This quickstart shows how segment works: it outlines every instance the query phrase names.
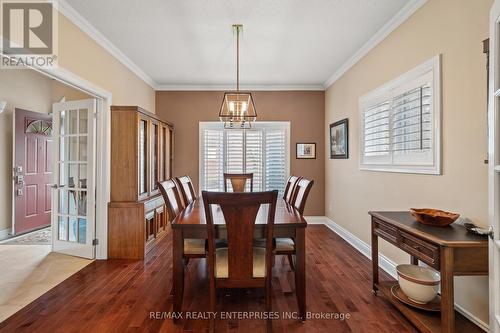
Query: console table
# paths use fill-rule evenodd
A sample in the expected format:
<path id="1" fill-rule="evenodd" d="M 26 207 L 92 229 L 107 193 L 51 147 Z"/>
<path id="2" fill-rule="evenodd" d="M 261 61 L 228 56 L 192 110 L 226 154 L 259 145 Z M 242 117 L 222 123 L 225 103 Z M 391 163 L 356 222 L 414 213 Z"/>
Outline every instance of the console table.
<path id="1" fill-rule="evenodd" d="M 479 327 L 454 310 L 454 288 L 453 277 L 468 275 L 488 275 L 488 242 L 486 237 L 471 234 L 461 225 L 455 224 L 445 227 L 435 227 L 421 224 L 408 212 L 369 212 L 372 218 L 371 223 L 371 231 L 373 275 L 373 291 L 376 295 L 379 290 L 404 315 L 422 332 L 441 332 L 445 333 L 460 332 L 483 332 Z M 427 312 L 412 308 L 398 301 L 391 293 L 391 287 L 396 282 L 392 281 L 379 282 L 378 252 L 378 236 L 411 255 L 411 263 L 417 264 L 420 260 L 441 273 L 441 313 Z"/>

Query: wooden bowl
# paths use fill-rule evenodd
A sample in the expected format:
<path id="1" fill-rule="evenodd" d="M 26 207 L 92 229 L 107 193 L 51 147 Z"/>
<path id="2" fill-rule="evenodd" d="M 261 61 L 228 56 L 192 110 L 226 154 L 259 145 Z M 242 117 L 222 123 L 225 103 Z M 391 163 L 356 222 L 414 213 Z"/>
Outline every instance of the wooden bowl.
<path id="1" fill-rule="evenodd" d="M 454 222 L 459 218 L 460 214 L 452 213 L 435 209 L 426 209 L 428 208 L 421 209 L 411 208 L 410 213 L 415 217 L 417 221 L 423 224 L 434 226 L 444 227 L 449 225 Z"/>

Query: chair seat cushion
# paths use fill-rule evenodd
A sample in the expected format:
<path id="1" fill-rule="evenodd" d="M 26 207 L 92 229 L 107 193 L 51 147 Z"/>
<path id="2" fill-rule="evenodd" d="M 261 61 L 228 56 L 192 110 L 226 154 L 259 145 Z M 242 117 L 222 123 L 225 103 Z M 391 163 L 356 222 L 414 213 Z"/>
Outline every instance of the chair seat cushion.
<path id="1" fill-rule="evenodd" d="M 266 252 L 265 248 L 255 247 L 253 249 L 253 278 L 261 278 L 265 277 L 266 273 L 265 264 Z M 217 248 L 216 251 L 215 266 L 216 264 L 215 275 L 216 278 L 228 278 L 228 248 Z"/>
<path id="2" fill-rule="evenodd" d="M 203 255 L 206 253 L 205 240 L 206 239 L 184 239 L 184 254 L 193 255 Z"/>
<path id="3" fill-rule="evenodd" d="M 295 244 L 293 239 L 291 238 L 276 238 L 276 243 L 275 250 L 278 251 L 295 251 Z"/>

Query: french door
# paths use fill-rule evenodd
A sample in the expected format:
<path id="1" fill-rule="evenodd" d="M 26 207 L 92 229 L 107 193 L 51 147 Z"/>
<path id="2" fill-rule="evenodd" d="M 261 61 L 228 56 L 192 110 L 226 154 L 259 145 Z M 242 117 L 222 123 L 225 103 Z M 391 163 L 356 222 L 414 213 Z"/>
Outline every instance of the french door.
<path id="1" fill-rule="evenodd" d="M 489 273 L 490 315 L 489 317 L 491 333 L 500 333 L 500 236 L 500 126 L 500 0 L 496 0 L 494 3 L 490 13 L 490 48 L 489 105 L 488 119 L 489 129 L 489 212 L 490 224 L 493 228 L 494 232 L 489 242 Z"/>
<path id="2" fill-rule="evenodd" d="M 54 128 L 53 133 L 54 143 L 53 168 L 52 219 L 53 251 L 93 259 L 95 255 L 95 246 L 93 241 L 95 237 L 95 177 L 96 99 L 85 100 L 56 103 L 53 107 L 53 120 Z"/>

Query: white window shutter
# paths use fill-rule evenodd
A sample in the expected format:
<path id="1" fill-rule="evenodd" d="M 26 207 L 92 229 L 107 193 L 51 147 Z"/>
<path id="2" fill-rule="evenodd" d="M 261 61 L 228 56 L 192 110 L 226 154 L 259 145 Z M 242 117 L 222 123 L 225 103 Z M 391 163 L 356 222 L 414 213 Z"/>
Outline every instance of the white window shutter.
<path id="1" fill-rule="evenodd" d="M 253 173 L 253 191 L 262 191 L 263 189 L 263 135 L 262 131 L 255 130 L 245 131 L 245 173 Z"/>
<path id="2" fill-rule="evenodd" d="M 283 195 L 286 173 L 286 133 L 284 129 L 272 130 L 274 129 L 270 129 L 265 132 L 265 152 L 266 156 L 265 160 L 266 170 L 265 186 L 267 191 L 274 190 L 278 190 L 281 197 Z"/>
<path id="3" fill-rule="evenodd" d="M 371 161 L 381 162 L 384 156 L 390 156 L 390 124 L 389 126 L 390 118 L 390 101 L 387 100 L 370 106 L 365 109 L 363 118 L 364 124 L 363 137 L 364 135 L 364 160 L 369 163 Z"/>
<path id="4" fill-rule="evenodd" d="M 278 190 L 282 196 L 284 189 L 285 181 L 288 174 L 289 153 L 288 146 L 288 140 L 289 122 L 254 122 L 252 130 L 225 130 L 220 123 L 202 122 L 200 126 L 200 184 L 202 190 L 213 191 L 224 191 L 223 173 L 253 173 L 253 191 Z M 228 189 L 231 190 L 231 185 L 228 181 Z M 246 190 L 251 190 L 248 183 Z"/>
<path id="5" fill-rule="evenodd" d="M 224 147 L 223 132 L 218 130 L 204 130 L 203 135 L 203 143 L 202 166 L 203 170 L 202 189 L 209 191 L 221 191 L 223 184 L 223 178 L 224 160 L 223 155 Z"/>
<path id="6" fill-rule="evenodd" d="M 244 145 L 243 138 L 244 132 L 237 130 L 230 130 L 226 132 L 226 165 L 225 172 L 230 173 L 244 173 L 244 151 L 243 149 Z"/>
<path id="7" fill-rule="evenodd" d="M 432 174 L 441 174 L 441 146 L 440 63 L 440 57 L 437 56 L 390 82 L 364 96 L 360 100 L 361 120 L 361 169 L 370 170 Z"/>

